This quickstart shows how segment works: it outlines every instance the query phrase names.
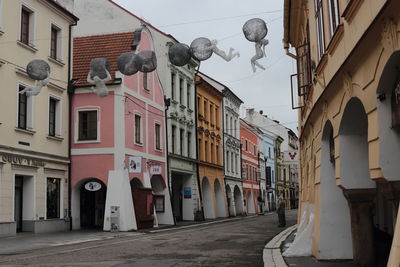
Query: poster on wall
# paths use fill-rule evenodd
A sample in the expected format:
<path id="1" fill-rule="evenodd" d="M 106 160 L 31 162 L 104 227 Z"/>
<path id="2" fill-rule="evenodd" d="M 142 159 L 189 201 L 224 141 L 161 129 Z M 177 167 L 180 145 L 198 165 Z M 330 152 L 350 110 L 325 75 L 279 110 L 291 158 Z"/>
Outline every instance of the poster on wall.
<path id="1" fill-rule="evenodd" d="M 141 173 L 142 165 L 142 157 L 136 156 L 132 156 L 130 157 L 129 158 L 129 173 Z"/>
<path id="2" fill-rule="evenodd" d="M 150 174 L 153 175 L 160 175 L 162 171 L 162 170 L 160 165 L 154 165 L 150 167 Z"/>
<path id="3" fill-rule="evenodd" d="M 192 198 L 192 194 L 191 187 L 184 187 L 184 197 L 185 199 L 189 199 Z"/>

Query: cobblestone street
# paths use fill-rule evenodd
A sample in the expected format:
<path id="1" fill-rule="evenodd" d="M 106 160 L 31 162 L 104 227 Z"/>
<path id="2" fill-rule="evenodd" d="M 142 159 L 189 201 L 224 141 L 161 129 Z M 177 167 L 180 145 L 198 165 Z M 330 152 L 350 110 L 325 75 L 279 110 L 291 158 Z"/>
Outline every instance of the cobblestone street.
<path id="1" fill-rule="evenodd" d="M 141 233 L 130 236 L 121 236 L 117 238 L 79 243 L 79 240 L 75 240 L 74 244 L 70 244 L 44 247 L 32 250 L 27 246 L 25 250 L 15 254 L 11 253 L 5 253 L 7 244 L 5 241 L 0 241 L 1 248 L 0 265 L 20 265 L 49 266 L 174 266 L 263 266 L 262 257 L 263 248 L 268 240 L 284 229 L 277 227 L 278 223 L 276 214 L 272 213 L 264 216 L 247 217 L 237 218 L 228 221 L 212 224 L 169 229 L 151 233 Z M 296 211 L 287 211 L 288 226 L 294 225 L 296 217 Z M 41 236 L 37 234 L 37 241 L 41 243 Z M 9 239 L 10 245 L 14 241 Z"/>

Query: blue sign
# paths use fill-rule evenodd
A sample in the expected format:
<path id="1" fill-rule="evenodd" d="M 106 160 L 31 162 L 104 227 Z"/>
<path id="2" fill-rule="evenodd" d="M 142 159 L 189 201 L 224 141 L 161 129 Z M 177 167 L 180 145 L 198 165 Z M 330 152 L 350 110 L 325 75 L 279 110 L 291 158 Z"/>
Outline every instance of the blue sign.
<path id="1" fill-rule="evenodd" d="M 189 199 L 193 196 L 192 195 L 191 187 L 184 187 L 184 197 L 185 199 Z"/>

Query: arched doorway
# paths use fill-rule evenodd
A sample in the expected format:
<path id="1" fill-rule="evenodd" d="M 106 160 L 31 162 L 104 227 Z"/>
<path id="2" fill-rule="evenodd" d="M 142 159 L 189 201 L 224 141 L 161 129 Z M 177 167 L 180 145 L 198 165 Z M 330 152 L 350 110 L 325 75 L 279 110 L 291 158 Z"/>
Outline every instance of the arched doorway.
<path id="1" fill-rule="evenodd" d="M 376 196 L 376 183 L 370 179 L 369 166 L 368 126 L 368 119 L 365 110 L 361 101 L 356 98 L 352 98 L 348 102 L 344 111 L 339 130 L 340 152 L 340 166 L 341 186 L 348 203 L 350 211 L 351 224 L 353 248 L 353 258 L 356 265 L 363 266 L 376 266 L 376 261 L 374 243 L 374 229 L 373 214 L 374 200 Z"/>
<path id="2" fill-rule="evenodd" d="M 102 229 L 104 224 L 104 217 L 106 197 L 106 186 L 101 180 L 94 178 L 87 178 L 80 183 L 75 187 L 79 188 L 80 228 L 93 229 Z"/>
<path id="3" fill-rule="evenodd" d="M 226 189 L 227 200 L 228 206 L 229 216 L 236 216 L 236 213 L 234 200 L 231 188 L 230 187 L 227 183 L 225 191 Z"/>
<path id="4" fill-rule="evenodd" d="M 247 199 L 246 197 L 247 207 L 247 213 L 250 214 L 255 214 L 255 210 L 254 199 L 253 193 L 250 189 L 247 193 Z"/>
<path id="5" fill-rule="evenodd" d="M 234 188 L 234 201 L 235 205 L 236 215 L 243 215 L 243 201 L 242 194 L 238 186 L 236 185 Z"/>
<path id="6" fill-rule="evenodd" d="M 215 179 L 214 184 L 214 188 L 215 198 L 217 210 L 217 217 L 226 217 L 225 203 L 224 199 L 224 195 L 222 191 L 220 183 L 218 179 Z"/>
<path id="7" fill-rule="evenodd" d="M 322 136 L 321 152 L 320 185 L 320 222 L 319 259 L 352 259 L 353 255 L 351 232 L 350 211 L 346 200 L 340 188 L 336 185 L 335 168 L 335 148 L 332 124 L 328 120 L 324 128 Z"/>
<path id="8" fill-rule="evenodd" d="M 137 226 L 138 230 L 139 229 L 153 228 L 154 218 L 154 207 L 152 189 L 148 188 L 144 188 L 142 182 L 137 178 L 133 178 L 130 182 L 134 207 Z"/>
<path id="9" fill-rule="evenodd" d="M 376 231 L 379 235 L 376 242 L 381 251 L 381 255 L 378 259 L 380 262 L 387 263 L 380 258 L 388 259 L 394 234 L 396 223 L 399 219 L 397 215 L 399 209 L 400 191 L 400 166 L 399 162 L 400 154 L 400 57 L 400 51 L 396 51 L 391 55 L 384 68 L 377 88 L 378 102 L 377 100 L 379 140 L 379 164 L 384 178 L 377 183 L 377 217 L 375 223 L 378 229 Z M 392 253 L 395 253 L 392 248 Z"/>
<path id="10" fill-rule="evenodd" d="M 202 181 L 202 189 L 203 199 L 204 211 L 204 215 L 205 219 L 211 219 L 215 218 L 214 206 L 213 204 L 211 188 L 210 184 L 207 177 L 204 177 Z"/>

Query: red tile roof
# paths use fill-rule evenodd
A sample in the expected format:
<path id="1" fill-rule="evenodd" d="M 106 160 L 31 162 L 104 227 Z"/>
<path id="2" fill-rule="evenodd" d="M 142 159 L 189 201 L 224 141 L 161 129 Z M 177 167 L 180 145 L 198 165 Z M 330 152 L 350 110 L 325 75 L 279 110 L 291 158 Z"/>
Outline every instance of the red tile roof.
<path id="1" fill-rule="evenodd" d="M 72 79 L 79 79 L 75 86 L 79 86 L 90 85 L 86 80 L 90 69 L 90 63 L 93 58 L 107 58 L 110 64 L 111 73 L 110 73 L 113 79 L 115 78 L 115 72 L 118 70 L 117 65 L 117 59 L 120 54 L 131 51 L 131 47 L 134 37 L 134 32 L 128 32 L 124 33 L 120 33 L 110 34 L 79 37 L 74 38 L 73 45 L 73 72 Z"/>

